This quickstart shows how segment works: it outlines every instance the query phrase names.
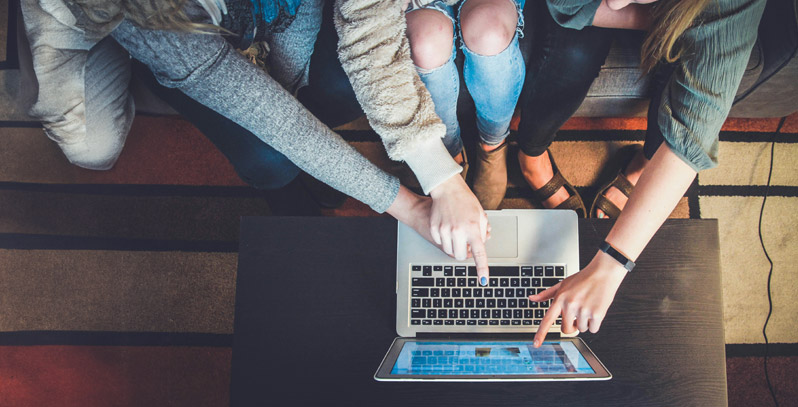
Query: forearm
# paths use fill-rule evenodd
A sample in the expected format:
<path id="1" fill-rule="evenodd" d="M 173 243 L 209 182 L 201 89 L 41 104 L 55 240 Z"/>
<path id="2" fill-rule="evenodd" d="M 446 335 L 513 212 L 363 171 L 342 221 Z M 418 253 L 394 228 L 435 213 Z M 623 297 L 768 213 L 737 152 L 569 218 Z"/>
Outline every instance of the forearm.
<path id="1" fill-rule="evenodd" d="M 636 259 L 656 232 L 671 213 L 695 178 L 696 172 L 686 163 L 670 150 L 667 144 L 663 144 L 657 151 L 645 169 L 624 209 L 606 238 L 607 242 L 631 259 Z"/>
<path id="2" fill-rule="evenodd" d="M 631 4 L 619 10 L 613 10 L 608 7 L 605 0 L 603 0 L 597 10 L 592 25 L 598 27 L 622 29 L 645 30 L 649 28 L 651 24 L 651 4 Z"/>
<path id="3" fill-rule="evenodd" d="M 231 49 L 219 36 L 203 34 L 184 34 L 143 30 L 125 22 L 114 33 L 115 38 L 136 58 L 148 65 L 163 85 L 179 89 L 192 98 L 237 123 L 280 152 L 306 172 L 333 187 L 367 204 L 380 213 L 385 211 L 395 199 L 399 188 L 398 180 L 377 168 L 342 139 L 309 113 L 300 103 L 272 78 Z"/>

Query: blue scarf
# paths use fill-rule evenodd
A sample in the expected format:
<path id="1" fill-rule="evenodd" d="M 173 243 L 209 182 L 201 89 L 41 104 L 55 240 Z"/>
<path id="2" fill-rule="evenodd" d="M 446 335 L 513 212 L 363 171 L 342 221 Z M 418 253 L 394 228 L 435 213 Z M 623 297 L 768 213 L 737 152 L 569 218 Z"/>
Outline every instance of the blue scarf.
<path id="1" fill-rule="evenodd" d="M 257 22 L 260 18 L 267 24 L 272 25 L 277 20 L 284 18 L 288 18 L 292 21 L 302 0 L 250 0 L 253 5 L 253 17 Z"/>

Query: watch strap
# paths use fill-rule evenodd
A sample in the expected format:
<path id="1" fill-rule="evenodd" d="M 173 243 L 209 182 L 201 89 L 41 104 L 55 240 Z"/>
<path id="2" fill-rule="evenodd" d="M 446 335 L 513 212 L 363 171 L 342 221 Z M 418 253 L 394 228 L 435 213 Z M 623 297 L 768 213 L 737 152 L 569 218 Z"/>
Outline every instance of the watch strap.
<path id="1" fill-rule="evenodd" d="M 603 252 L 607 254 L 620 263 L 630 273 L 636 264 L 621 253 L 609 244 L 609 243 L 605 241 L 600 245 L 599 249 Z"/>

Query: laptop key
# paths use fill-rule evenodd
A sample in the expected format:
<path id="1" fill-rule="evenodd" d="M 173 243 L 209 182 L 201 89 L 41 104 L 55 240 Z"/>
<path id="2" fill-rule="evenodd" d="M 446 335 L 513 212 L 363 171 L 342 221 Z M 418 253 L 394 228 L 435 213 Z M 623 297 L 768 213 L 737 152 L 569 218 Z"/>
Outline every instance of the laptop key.
<path id="1" fill-rule="evenodd" d="M 507 306 L 510 308 L 517 308 L 518 306 L 518 300 L 514 298 L 507 300 Z"/>
<path id="2" fill-rule="evenodd" d="M 431 325 L 432 323 L 432 321 L 428 319 L 424 319 L 426 320 L 422 320 L 422 325 Z"/>
<path id="3" fill-rule="evenodd" d="M 515 293 L 515 290 L 511 288 L 507 288 L 506 290 L 505 288 L 505 297 L 514 297 Z"/>
<path id="4" fill-rule="evenodd" d="M 475 297 L 482 297 L 483 289 L 481 288 L 475 288 L 473 289 L 472 290 L 472 296 Z"/>
<path id="5" fill-rule="evenodd" d="M 440 295 L 440 289 L 438 288 L 431 288 L 430 291 L 430 297 L 439 297 Z"/>
<path id="6" fill-rule="evenodd" d="M 551 287 L 557 284 L 563 280 L 560 278 L 544 278 L 542 282 L 544 287 Z"/>
<path id="7" fill-rule="evenodd" d="M 457 320 L 455 321 L 456 325 L 465 325 L 465 320 Z"/>
<path id="8" fill-rule="evenodd" d="M 521 281 L 521 287 L 530 287 L 531 285 L 531 279 L 529 278 L 522 278 Z"/>
<path id="9" fill-rule="evenodd" d="M 512 320 L 512 325 L 516 326 L 521 325 L 521 320 L 514 320 L 516 319 Z"/>
<path id="10" fill-rule="evenodd" d="M 541 320 L 535 320 L 534 319 L 533 324 L 537 326 L 541 325 Z"/>
<path id="11" fill-rule="evenodd" d="M 435 325 L 443 325 L 443 320 L 437 319 L 438 320 L 434 320 L 433 323 Z"/>
<path id="12" fill-rule="evenodd" d="M 476 307 L 479 308 L 485 308 L 485 300 L 480 298 L 481 299 L 476 299 L 475 304 Z"/>
<path id="13" fill-rule="evenodd" d="M 501 278 L 500 281 L 500 287 L 509 287 L 510 282 L 508 278 Z"/>
<path id="14" fill-rule="evenodd" d="M 523 317 L 531 319 L 534 318 L 534 313 L 532 309 L 527 309 L 523 311 Z"/>
<path id="15" fill-rule="evenodd" d="M 491 312 L 491 317 L 495 319 L 497 319 L 501 318 L 501 310 L 497 309 L 493 309 Z"/>
<path id="16" fill-rule="evenodd" d="M 489 323 L 489 325 L 499 325 L 499 321 L 497 320 L 490 320 Z"/>
<path id="17" fill-rule="evenodd" d="M 446 281 L 446 286 L 449 287 L 455 287 L 456 285 L 456 279 L 454 278 L 447 278 Z"/>
<path id="18" fill-rule="evenodd" d="M 510 320 L 505 320 L 507 319 L 500 321 L 501 325 L 510 325 Z"/>
<path id="19" fill-rule="evenodd" d="M 444 324 L 447 325 L 454 325 L 454 320 L 450 319 L 448 319 L 444 321 Z"/>
<path id="20" fill-rule="evenodd" d="M 491 288 L 485 288 L 487 289 L 483 289 L 484 297 L 493 297 L 493 289 Z"/>
<path id="21" fill-rule="evenodd" d="M 450 298 L 448 298 L 443 300 L 443 306 L 446 308 L 452 308 L 453 306 L 453 300 Z"/>
<path id="22" fill-rule="evenodd" d="M 426 310 L 424 309 L 412 309 L 411 312 L 411 318 L 414 319 L 422 319 L 426 317 Z"/>
<path id="23" fill-rule="evenodd" d="M 454 303 L 455 308 L 462 308 L 464 303 L 464 300 L 460 298 L 456 299 L 455 299 Z"/>
<path id="24" fill-rule="evenodd" d="M 426 276 L 431 276 L 432 274 L 432 267 L 430 266 L 423 266 L 423 275 Z"/>
<path id="25" fill-rule="evenodd" d="M 450 309 L 448 312 L 448 317 L 451 319 L 456 319 L 458 316 L 458 311 L 455 309 Z"/>
<path id="26" fill-rule="evenodd" d="M 436 309 L 431 309 L 427 310 L 427 318 L 431 318 L 430 319 L 439 317 L 438 316 L 437 311 Z"/>
<path id="27" fill-rule="evenodd" d="M 457 281 L 457 287 L 466 287 L 467 285 L 467 279 L 465 278 L 458 278 Z"/>
<path id="28" fill-rule="evenodd" d="M 521 297 L 521 298 L 525 297 L 525 290 L 520 288 L 515 290 L 515 296 L 517 297 Z"/>
<path id="29" fill-rule="evenodd" d="M 497 302 L 497 307 L 500 308 L 506 308 L 507 306 L 507 300 L 505 299 L 498 299 Z"/>
<path id="30" fill-rule="evenodd" d="M 470 298 L 465 300 L 465 307 L 468 308 L 474 308 L 475 302 L 475 300 Z"/>
<path id="31" fill-rule="evenodd" d="M 422 299 L 422 307 L 425 308 L 430 308 L 431 306 L 431 299 L 427 298 L 423 298 L 425 299 Z"/>
<path id="32" fill-rule="evenodd" d="M 429 289 L 427 288 L 413 288 L 411 292 L 412 297 L 428 297 L 429 295 Z"/>
<path id="33" fill-rule="evenodd" d="M 545 275 L 546 277 L 550 277 L 554 276 L 554 267 L 552 266 L 545 266 Z"/>
<path id="34" fill-rule="evenodd" d="M 555 276 L 562 277 L 564 277 L 564 266 L 555 266 Z"/>
<path id="35" fill-rule="evenodd" d="M 445 285 L 445 281 L 446 279 L 442 277 L 439 277 L 435 279 L 435 286 L 438 287 L 444 287 Z"/>
<path id="36" fill-rule="evenodd" d="M 526 319 L 524 320 L 523 321 L 523 325 L 532 325 L 532 320 Z"/>
<path id="37" fill-rule="evenodd" d="M 468 278 L 467 283 L 468 281 L 468 287 L 477 287 L 477 279 L 475 278 Z"/>
<path id="38" fill-rule="evenodd" d="M 412 286 L 415 287 L 434 287 L 435 280 L 432 278 L 413 277 L 415 278 L 412 278 Z"/>
<path id="39" fill-rule="evenodd" d="M 481 318 L 488 319 L 490 318 L 490 310 L 486 309 L 482 309 L 480 313 Z"/>
<path id="40" fill-rule="evenodd" d="M 521 268 L 521 276 L 532 276 L 533 272 L 533 268 L 530 266 L 524 266 L 522 267 Z"/>
<path id="41" fill-rule="evenodd" d="M 478 325 L 487 325 L 487 320 L 478 320 Z"/>
<path id="42" fill-rule="evenodd" d="M 470 310 L 470 318 L 475 319 L 479 318 L 480 316 L 480 311 L 477 309 L 474 309 Z"/>
<path id="43" fill-rule="evenodd" d="M 512 310 L 507 309 L 503 309 L 505 310 L 502 310 L 502 316 L 504 319 L 508 319 L 512 318 Z"/>
<path id="44" fill-rule="evenodd" d="M 541 266 L 535 266 L 534 269 L 534 276 L 538 277 L 542 277 L 544 274 L 544 268 Z"/>
<path id="45" fill-rule="evenodd" d="M 462 296 L 465 297 L 472 297 L 472 289 L 468 288 L 463 288 L 462 291 Z"/>
<path id="46" fill-rule="evenodd" d="M 513 287 L 520 287 L 520 278 L 511 278 L 510 281 L 510 286 Z"/>
<path id="47" fill-rule="evenodd" d="M 467 320 L 467 325 L 476 325 L 476 323 L 477 321 L 472 319 L 468 319 L 470 320 Z"/>
<path id="48" fill-rule="evenodd" d="M 461 309 L 460 311 L 459 309 L 459 317 L 463 319 L 465 319 L 469 317 L 469 310 L 465 309 Z"/>
<path id="49" fill-rule="evenodd" d="M 489 286 L 492 287 L 498 287 L 499 285 L 499 279 L 497 278 L 490 278 L 489 281 Z"/>
<path id="50" fill-rule="evenodd" d="M 451 289 L 447 288 L 442 288 L 441 291 L 441 297 L 447 298 L 445 297 L 451 297 Z"/>
<path id="51" fill-rule="evenodd" d="M 496 301 L 498 300 L 490 298 L 492 299 L 486 299 L 486 306 L 489 308 L 495 308 L 496 306 Z"/>
<path id="52" fill-rule="evenodd" d="M 411 319 L 411 325 L 420 325 L 421 323 L 421 321 L 417 319 L 413 319 L 412 321 Z"/>
<path id="53" fill-rule="evenodd" d="M 421 299 L 419 298 L 413 298 L 411 302 L 411 306 L 416 308 L 421 306 Z"/>
<path id="54" fill-rule="evenodd" d="M 412 271 L 420 271 L 422 270 L 422 266 L 418 265 L 413 265 L 412 267 Z"/>
<path id="55" fill-rule="evenodd" d="M 514 310 L 513 311 L 513 318 L 515 318 L 519 319 L 523 318 L 522 314 L 522 310 L 520 309 L 516 309 Z"/>
<path id="56" fill-rule="evenodd" d="M 434 299 L 433 302 L 433 307 L 436 308 L 441 308 L 443 305 L 443 303 L 441 299 Z"/>
<path id="57" fill-rule="evenodd" d="M 466 268 L 465 266 L 456 266 L 455 269 L 455 276 L 461 277 L 459 276 L 465 277 L 467 273 Z"/>
<path id="58" fill-rule="evenodd" d="M 444 266 L 443 270 L 444 274 L 444 276 L 453 276 L 453 266 Z"/>

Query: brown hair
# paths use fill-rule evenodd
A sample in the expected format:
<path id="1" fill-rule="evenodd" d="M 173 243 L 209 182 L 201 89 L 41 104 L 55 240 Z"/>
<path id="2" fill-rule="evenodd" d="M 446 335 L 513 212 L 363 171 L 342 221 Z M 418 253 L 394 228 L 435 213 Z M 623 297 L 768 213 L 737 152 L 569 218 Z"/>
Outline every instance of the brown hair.
<path id="1" fill-rule="evenodd" d="M 105 24 L 125 18 L 130 20 L 137 25 L 143 28 L 155 30 L 167 30 L 210 33 L 219 32 L 218 28 L 212 25 L 192 22 L 190 17 L 185 13 L 185 7 L 189 0 L 73 0 L 86 14 L 91 21 L 98 24 Z"/>
<path id="2" fill-rule="evenodd" d="M 659 61 L 664 60 L 671 63 L 676 61 L 682 54 L 684 44 L 680 44 L 679 40 L 683 33 L 695 24 L 701 24 L 696 20 L 700 13 L 707 8 L 712 0 L 659 0 L 652 6 L 652 27 L 644 41 L 641 51 L 641 68 L 644 74 L 649 73 Z"/>

